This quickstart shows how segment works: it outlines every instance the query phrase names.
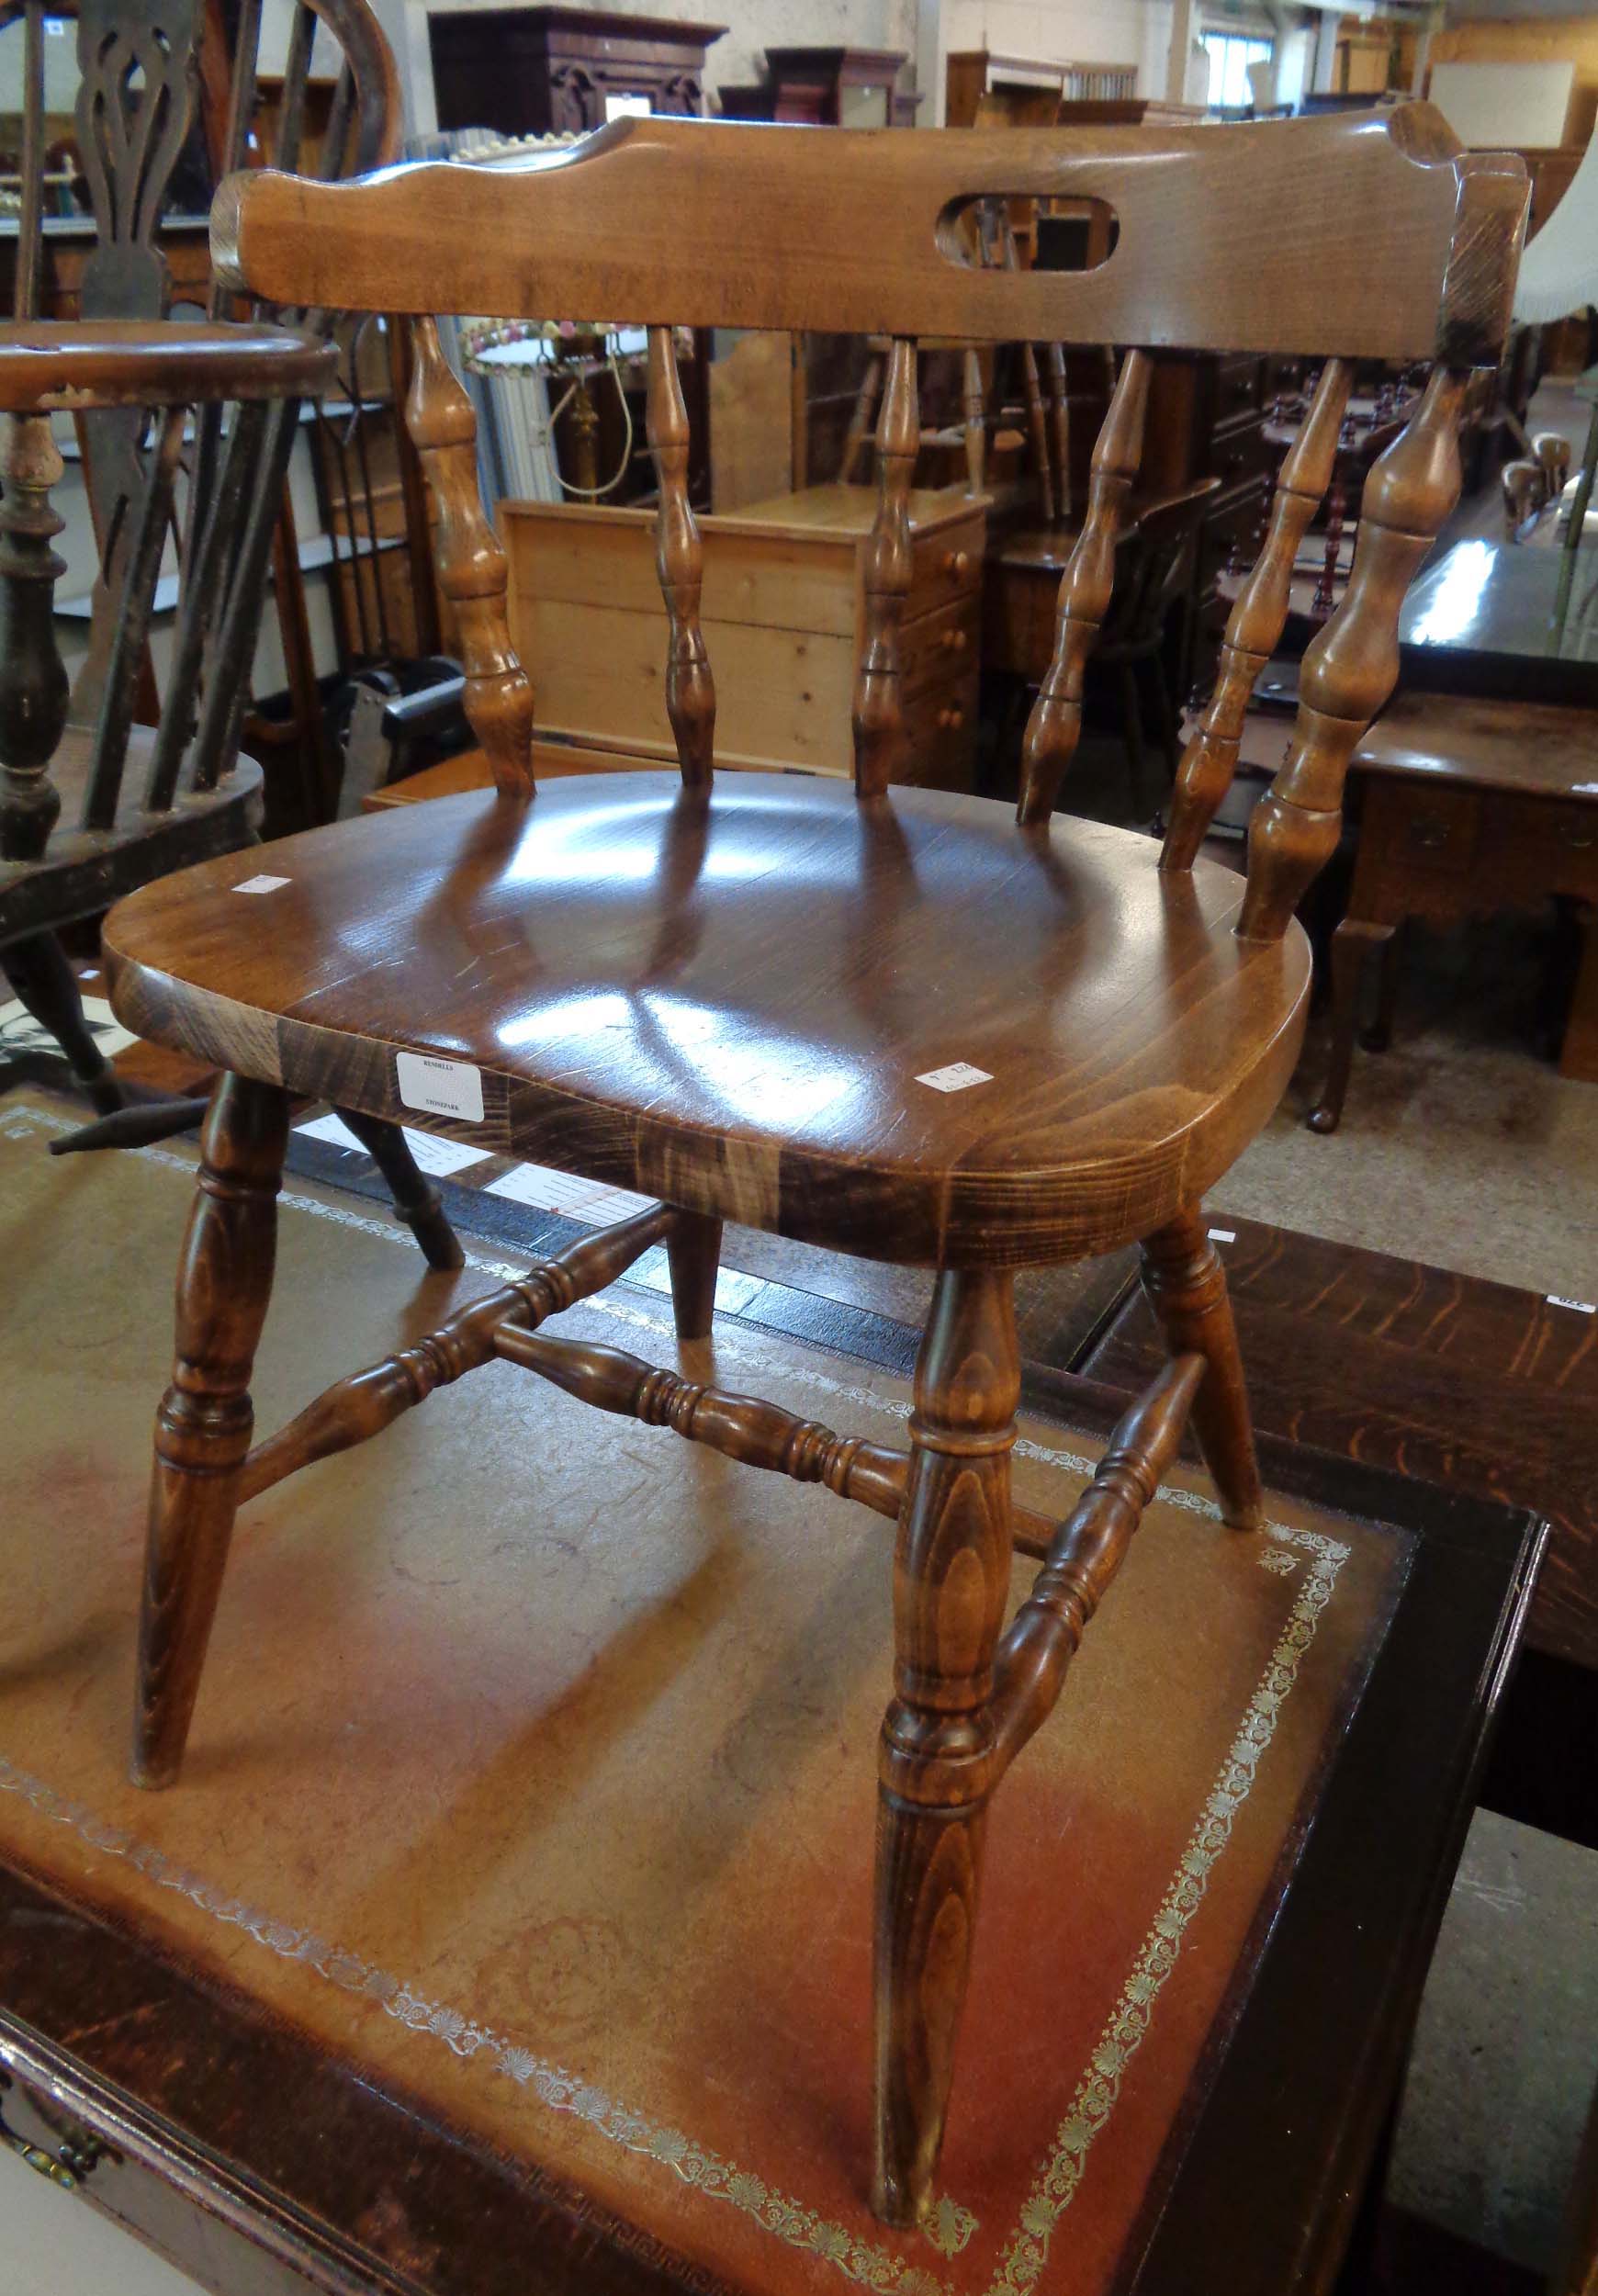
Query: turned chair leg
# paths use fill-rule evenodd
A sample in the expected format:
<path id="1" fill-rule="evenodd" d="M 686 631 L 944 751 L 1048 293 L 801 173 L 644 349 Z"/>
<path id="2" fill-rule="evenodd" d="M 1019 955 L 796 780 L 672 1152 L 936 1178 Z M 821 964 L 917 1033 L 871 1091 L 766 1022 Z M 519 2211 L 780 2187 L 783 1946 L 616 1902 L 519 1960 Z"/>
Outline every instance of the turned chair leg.
<path id="1" fill-rule="evenodd" d="M 441 1193 L 417 1165 L 400 1126 L 349 1109 L 338 1112 L 377 1165 L 392 1196 L 397 1217 L 411 1228 L 431 1268 L 452 1272 L 464 1266 L 464 1253 L 445 1210 Z"/>
<path id="2" fill-rule="evenodd" d="M 276 1203 L 287 1144 L 287 1098 L 281 1088 L 225 1074 L 218 1084 L 204 1131 L 198 1189 L 179 1262 L 174 1373 L 157 1414 L 139 1650 L 132 1773 L 135 1783 L 151 1788 L 169 1785 L 178 1774 L 230 1544 L 240 1468 L 250 1447 L 253 1417 L 247 1386 L 271 1289 L 276 1239 Z"/>
<path id="3" fill-rule="evenodd" d="M 85 1019 L 76 977 L 55 933 L 41 932 L 13 940 L 0 951 L 0 965 L 20 1002 L 35 1020 L 56 1039 L 73 1075 L 101 1116 L 107 1115 L 122 1108 L 122 1090 Z"/>
<path id="4" fill-rule="evenodd" d="M 1193 1351 L 1204 1355 L 1209 1367 L 1192 1405 L 1191 1424 L 1216 1487 L 1225 1522 L 1238 1530 L 1257 1530 L 1265 1521 L 1263 1495 L 1238 1339 L 1223 1267 L 1198 1211 L 1185 1212 L 1142 1244 L 1142 1283 L 1173 1357 Z"/>
<path id="5" fill-rule="evenodd" d="M 1008 1594 L 1011 1556 L 1010 1456 L 1019 1388 L 1019 1358 L 1008 1272 L 956 1270 L 940 1273 L 917 1370 L 909 1466 L 894 1571 L 895 1691 L 881 1732 L 875 1919 L 876 2163 L 872 2206 L 883 2221 L 900 2226 L 922 2222 L 931 2206 L 970 1957 L 988 1799 L 996 1774 L 992 1665 Z"/>
<path id="6" fill-rule="evenodd" d="M 667 1244 L 676 1333 L 681 1342 L 707 1339 L 712 1331 L 723 1223 L 715 1217 L 679 1211 Z"/>

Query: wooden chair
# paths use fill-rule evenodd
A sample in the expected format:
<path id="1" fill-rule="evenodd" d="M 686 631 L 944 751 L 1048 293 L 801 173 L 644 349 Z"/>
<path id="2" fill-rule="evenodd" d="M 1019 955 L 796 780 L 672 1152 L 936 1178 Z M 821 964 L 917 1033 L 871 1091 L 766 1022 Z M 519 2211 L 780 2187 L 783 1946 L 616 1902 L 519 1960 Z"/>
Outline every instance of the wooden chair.
<path id="1" fill-rule="evenodd" d="M 1045 343 L 1041 370 L 1037 345 L 1024 341 L 1015 347 L 1018 360 L 1031 469 L 1042 517 L 1049 525 L 1063 523 L 1070 514 L 1069 407 L 1063 343 Z M 981 493 L 985 486 L 990 430 L 996 446 L 1011 435 L 1001 429 L 1007 411 L 1002 402 L 991 407 L 982 363 L 982 345 L 975 342 L 922 339 L 917 349 L 958 352 L 962 362 L 961 421 L 957 426 L 919 431 L 917 449 L 958 446 L 963 454 L 969 493 Z M 853 407 L 844 445 L 841 477 L 851 483 L 868 470 L 872 451 L 880 445 L 877 426 L 893 345 L 890 338 L 875 335 L 868 341 L 866 365 Z M 973 262 L 1015 271 L 1018 260 L 1014 234 L 1002 203 L 984 202 L 962 235 L 962 250 Z"/>
<path id="2" fill-rule="evenodd" d="M 156 242 L 199 94 L 201 10 L 196 0 L 131 10 L 119 0 L 82 0 L 78 13 L 78 139 L 99 243 L 84 272 L 77 320 L 40 323 L 39 310 L 46 164 L 43 0 L 4 0 L 0 26 L 22 25 L 24 141 L 13 326 L 0 330 L 6 639 L 0 679 L 0 960 L 18 996 L 56 1037 L 97 1108 L 116 1109 L 120 1094 L 88 1030 L 55 930 L 162 870 L 246 841 L 259 815 L 260 771 L 237 755 L 243 670 L 254 644 L 271 539 L 274 468 L 279 479 L 300 400 L 326 388 L 330 357 L 311 332 L 226 320 L 219 290 L 207 323 L 170 323 L 171 274 Z M 104 548 L 85 660 L 71 690 L 56 646 L 51 594 L 63 566 L 50 546 L 63 525 L 49 499 L 64 468 L 51 429 L 53 410 L 74 413 L 96 534 Z M 180 477 L 188 478 L 187 558 L 160 730 L 133 721 L 157 715 L 147 639 Z M 338 6 L 324 9 L 335 29 L 356 28 L 345 96 L 367 125 L 375 52 L 360 39 L 371 19 Z M 253 105 L 253 54 L 242 58 L 216 174 L 241 164 Z M 355 165 L 386 156 L 379 138 L 355 133 Z M 297 74 L 303 83 L 310 45 L 303 39 Z"/>
<path id="3" fill-rule="evenodd" d="M 261 771 L 239 748 L 276 516 L 302 402 L 323 392 L 335 372 L 326 311 L 231 319 L 232 296 L 216 284 L 206 320 L 171 320 L 172 279 L 156 239 L 192 129 L 202 134 L 215 180 L 242 163 L 254 129 L 259 9 L 246 10 L 240 44 L 227 55 L 199 0 L 78 0 L 78 136 L 99 240 L 84 276 L 77 319 L 42 321 L 36 318 L 42 235 L 43 0 L 3 0 L 0 25 L 23 17 L 26 152 L 14 324 L 1 328 L 0 573 L 6 614 L 0 659 L 0 965 L 19 999 L 58 1041 L 102 1120 L 51 1143 L 64 1151 L 164 1137 L 200 1120 L 203 1103 L 123 1106 L 122 1091 L 87 1027 L 59 931 L 166 870 L 253 843 L 261 814 Z M 343 57 L 319 160 L 333 177 L 393 157 L 400 118 L 391 55 L 365 0 L 297 0 L 271 152 L 279 167 L 298 163 L 315 28 L 325 25 Z M 85 659 L 70 685 L 57 646 L 51 598 L 63 565 L 50 546 L 63 525 L 49 499 L 64 468 L 51 426 L 55 411 L 74 415 L 101 557 Z M 352 1116 L 424 1249 L 441 1267 L 461 1264 L 437 1191 L 416 1167 L 401 1131 Z M 149 636 L 170 535 L 179 536 L 180 575 L 164 678 L 154 677 Z"/>
<path id="4" fill-rule="evenodd" d="M 1073 1654 L 1190 1418 L 1230 1525 L 1256 1527 L 1263 1501 L 1232 1321 L 1198 1201 L 1269 1116 L 1297 1058 L 1311 966 L 1294 906 L 1334 845 L 1348 753 L 1394 681 L 1399 601 L 1457 490 L 1456 418 L 1470 369 L 1499 355 L 1526 196 L 1521 161 L 1459 152 L 1438 113 L 1408 107 L 1237 129 L 883 136 L 631 118 L 518 173 L 419 167 L 335 188 L 261 174 L 223 187 L 213 225 L 229 275 L 263 295 L 411 311 L 626 309 L 649 323 L 669 712 L 681 769 L 532 785 L 529 689 L 506 640 L 503 559 L 476 502 L 470 412 L 422 318 L 411 420 L 440 504 L 439 566 L 460 616 L 472 718 L 498 787 L 289 838 L 250 861 L 284 881 L 267 902 L 235 897 L 239 863 L 212 862 L 136 894 L 107 923 L 114 1005 L 129 1026 L 221 1064 L 182 1268 L 175 1376 L 159 1412 L 138 1682 L 134 1775 L 154 1787 L 176 1779 L 237 1506 L 304 1465 L 371 1437 L 439 1386 L 501 1358 L 600 1406 L 855 1500 L 896 1522 L 894 1681 L 881 1742 L 876 1941 L 876 2212 L 906 2225 L 930 2210 L 992 1794 L 1057 1699 Z M 1088 515 L 1062 586 L 1058 651 L 1029 726 L 1018 823 L 986 801 L 888 784 L 902 725 L 896 621 L 909 580 L 904 506 L 917 435 L 914 338 L 920 334 L 1332 353 L 1319 410 L 1289 463 L 1206 732 L 1184 764 L 1168 844 L 1052 814 L 1077 731 L 1082 667 L 1108 598 L 1115 531 L 1135 476 L 1150 361 L 1130 350 L 1096 451 Z M 880 497 L 855 711 L 856 782 L 746 773 L 713 782 L 715 709 L 671 324 L 883 331 L 893 338 L 881 432 Z M 431 1337 L 332 1387 L 282 1431 L 253 1446 L 247 1380 L 269 1293 L 287 1093 L 298 1089 L 646 1192 L 661 1201 L 456 1311 Z M 721 1222 L 729 1218 L 841 1251 L 938 1269 L 905 1450 L 869 1445 L 609 1347 L 560 1342 L 537 1327 L 666 1243 L 681 1339 L 710 1333 Z M 1439 355 L 1417 418 L 1374 474 L 1346 602 L 1306 658 L 1299 732 L 1255 827 L 1247 880 L 1193 858 L 1226 776 L 1232 706 L 1269 649 L 1293 550 L 1334 445 L 1347 358 Z M 1011 1290 L 1017 1270 L 1137 1242 L 1171 1356 L 1061 1525 L 1013 1505 L 1008 1480 L 1020 1375 Z M 947 258 L 938 234 L 963 201 L 1047 189 L 1108 200 L 1121 226 L 1114 257 L 1084 275 L 985 272 Z M 1013 1546 L 1043 1559 L 1030 1594 L 1006 1626 Z"/>

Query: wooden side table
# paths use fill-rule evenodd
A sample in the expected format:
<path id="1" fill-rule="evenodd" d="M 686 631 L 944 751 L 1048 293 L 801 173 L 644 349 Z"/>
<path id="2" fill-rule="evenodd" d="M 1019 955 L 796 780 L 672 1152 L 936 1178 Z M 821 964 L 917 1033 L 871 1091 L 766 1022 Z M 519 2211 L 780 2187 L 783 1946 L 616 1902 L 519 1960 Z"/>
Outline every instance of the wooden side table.
<path id="1" fill-rule="evenodd" d="M 1391 999 L 1393 935 L 1412 916 L 1440 926 L 1559 895 L 1578 902 L 1584 948 L 1559 1063 L 1561 1075 L 1598 1082 L 1598 938 L 1592 905 L 1598 901 L 1598 709 L 1404 692 L 1367 736 L 1353 761 L 1365 782 L 1358 853 L 1346 914 L 1332 940 L 1334 1042 L 1324 1088 L 1308 1121 L 1318 1132 L 1334 1131 L 1341 1118 L 1366 973 L 1372 956 L 1382 953 L 1387 976 L 1372 1048 L 1385 1041 Z"/>

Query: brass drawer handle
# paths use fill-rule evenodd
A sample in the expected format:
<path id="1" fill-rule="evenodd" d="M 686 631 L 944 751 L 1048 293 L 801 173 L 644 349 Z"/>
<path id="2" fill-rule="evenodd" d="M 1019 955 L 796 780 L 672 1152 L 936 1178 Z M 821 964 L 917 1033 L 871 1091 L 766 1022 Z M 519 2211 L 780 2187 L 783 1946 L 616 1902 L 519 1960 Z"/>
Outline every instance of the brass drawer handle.
<path id="1" fill-rule="evenodd" d="M 944 632 L 940 641 L 943 651 L 962 651 L 967 644 L 967 635 L 963 630 L 953 629 Z"/>
<path id="2" fill-rule="evenodd" d="M 939 728 L 956 729 L 964 725 L 963 713 L 961 709 L 945 707 L 939 712 L 937 721 Z"/>
<path id="3" fill-rule="evenodd" d="M 968 552 L 962 550 L 946 553 L 943 559 L 943 571 L 962 579 L 969 570 L 971 561 Z"/>

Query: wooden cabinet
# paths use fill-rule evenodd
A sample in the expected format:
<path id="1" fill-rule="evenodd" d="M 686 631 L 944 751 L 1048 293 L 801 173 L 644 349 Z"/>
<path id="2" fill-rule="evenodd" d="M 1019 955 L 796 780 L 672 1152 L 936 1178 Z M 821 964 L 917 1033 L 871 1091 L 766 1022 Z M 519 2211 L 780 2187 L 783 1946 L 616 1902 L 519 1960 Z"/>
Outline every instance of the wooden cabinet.
<path id="1" fill-rule="evenodd" d="M 510 6 L 433 13 L 427 18 L 439 128 L 490 128 L 509 135 L 584 132 L 602 125 L 614 110 L 645 102 L 650 111 L 679 116 L 703 114 L 704 54 L 726 27 L 562 6 Z"/>
<path id="2" fill-rule="evenodd" d="M 861 128 L 914 125 L 919 96 L 899 88 L 899 74 L 907 59 L 904 52 L 838 46 L 806 47 L 767 47 L 767 79 L 759 85 L 721 88 L 718 98 L 723 116 L 745 119 Z"/>
<path id="3" fill-rule="evenodd" d="M 861 560 L 877 499 L 874 488 L 835 485 L 783 495 L 700 522 L 704 557 L 703 624 L 717 692 L 716 762 L 731 766 L 793 766 L 846 774 L 852 769 L 851 709 L 863 614 Z M 655 569 L 653 512 L 575 505 L 507 502 L 500 512 L 510 565 L 512 635 L 534 683 L 540 731 L 667 761 L 676 756 L 663 703 L 667 627 Z M 911 493 L 913 577 L 899 638 L 909 740 L 904 780 L 950 789 L 972 787 L 986 501 L 953 489 Z"/>

